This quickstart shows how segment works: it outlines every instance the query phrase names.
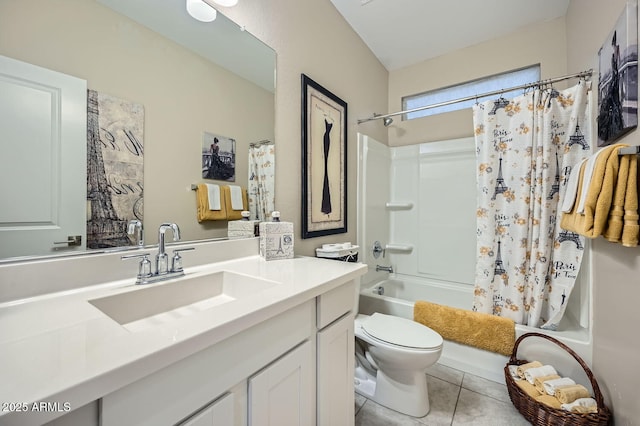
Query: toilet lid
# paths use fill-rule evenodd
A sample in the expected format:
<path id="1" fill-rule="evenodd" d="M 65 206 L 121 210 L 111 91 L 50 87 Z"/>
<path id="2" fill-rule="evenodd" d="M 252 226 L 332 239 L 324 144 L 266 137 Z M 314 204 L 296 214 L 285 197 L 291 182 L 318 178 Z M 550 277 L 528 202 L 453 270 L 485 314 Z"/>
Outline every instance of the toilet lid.
<path id="1" fill-rule="evenodd" d="M 414 321 L 399 317 L 377 313 L 373 313 L 361 326 L 364 331 L 370 336 L 387 343 L 400 346 L 419 349 L 431 349 L 440 347 L 443 342 L 442 337 L 436 332 L 424 325 Z"/>

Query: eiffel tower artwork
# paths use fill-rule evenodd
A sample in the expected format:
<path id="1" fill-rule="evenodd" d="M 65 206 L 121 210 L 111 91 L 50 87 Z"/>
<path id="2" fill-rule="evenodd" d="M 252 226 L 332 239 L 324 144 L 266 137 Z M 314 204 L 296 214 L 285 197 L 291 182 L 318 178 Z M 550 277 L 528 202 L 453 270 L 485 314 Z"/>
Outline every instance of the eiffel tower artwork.
<path id="1" fill-rule="evenodd" d="M 506 273 L 506 271 L 503 266 L 503 263 L 501 257 L 501 243 L 502 242 L 498 241 L 498 247 L 497 251 L 495 264 L 494 269 L 494 276 L 497 275 L 501 275 L 505 273 Z"/>
<path id="2" fill-rule="evenodd" d="M 560 171 L 559 166 L 558 155 L 557 150 L 555 154 L 556 160 L 556 171 L 554 183 L 552 185 L 551 190 L 548 196 L 547 195 L 547 200 L 552 200 L 554 195 L 559 192 L 560 184 Z"/>
<path id="3" fill-rule="evenodd" d="M 584 151 L 585 150 L 591 149 L 580 129 L 579 124 L 576 124 L 576 127 L 574 132 L 569 138 L 568 148 L 576 144 L 580 145 Z"/>
<path id="4" fill-rule="evenodd" d="M 495 200 L 498 194 L 501 194 L 505 192 L 509 189 L 505 184 L 505 183 L 502 172 L 502 157 L 500 157 L 499 162 L 498 176 L 496 179 L 496 184 L 493 197 L 490 199 Z"/>
<path id="5" fill-rule="evenodd" d="M 559 235 L 558 242 L 561 243 L 566 241 L 570 241 L 575 243 L 578 250 L 583 250 L 583 247 L 580 241 L 579 235 L 573 232 L 567 231 L 568 230 L 563 230 Z"/>
<path id="6" fill-rule="evenodd" d="M 90 205 L 91 218 L 87 222 L 87 248 L 103 248 L 123 246 L 131 244 L 126 232 L 127 221 L 119 218 L 114 208 L 108 186 L 103 159 L 99 134 L 99 123 L 98 92 L 89 89 L 87 101 L 87 132 L 88 138 L 87 157 L 87 200 Z"/>
<path id="7" fill-rule="evenodd" d="M 494 101 L 494 105 L 492 109 L 488 114 L 489 115 L 495 115 L 498 109 L 503 108 L 504 108 L 509 105 L 509 101 L 506 99 L 502 97 L 501 97 Z"/>

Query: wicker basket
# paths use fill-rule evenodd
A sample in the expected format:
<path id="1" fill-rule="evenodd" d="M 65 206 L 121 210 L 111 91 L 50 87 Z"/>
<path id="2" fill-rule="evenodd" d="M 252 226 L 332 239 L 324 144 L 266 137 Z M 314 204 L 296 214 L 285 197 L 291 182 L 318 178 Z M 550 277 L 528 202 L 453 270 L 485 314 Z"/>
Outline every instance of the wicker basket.
<path id="1" fill-rule="evenodd" d="M 534 425 L 547 425 L 552 426 L 574 425 L 578 426 L 589 425 L 607 425 L 611 423 L 611 413 L 604 403 L 603 397 L 598 385 L 591 371 L 582 359 L 571 349 L 561 342 L 547 335 L 539 333 L 527 333 L 517 338 L 511 356 L 505 368 L 505 380 L 511 401 L 521 414 Z M 522 340 L 534 336 L 549 340 L 559 346 L 567 352 L 581 365 L 590 381 L 598 407 L 598 413 L 584 414 L 574 413 L 563 410 L 556 409 L 536 401 L 521 390 L 509 372 L 509 365 L 521 365 L 529 362 L 525 360 L 518 360 L 516 356 L 518 347 Z"/>

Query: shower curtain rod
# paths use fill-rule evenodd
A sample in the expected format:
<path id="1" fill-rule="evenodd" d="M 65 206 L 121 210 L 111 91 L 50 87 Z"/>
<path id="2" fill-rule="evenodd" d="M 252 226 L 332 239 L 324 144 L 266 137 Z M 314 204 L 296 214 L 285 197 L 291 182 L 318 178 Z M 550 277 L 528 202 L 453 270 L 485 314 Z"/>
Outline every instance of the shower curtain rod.
<path id="1" fill-rule="evenodd" d="M 577 73 L 530 83 L 476 95 L 442 102 L 415 108 L 397 112 L 377 115 L 364 119 L 358 119 L 357 124 L 379 119 L 383 119 L 394 116 L 404 114 L 420 111 L 467 101 L 485 97 L 488 96 L 499 95 L 513 90 L 526 89 L 549 84 L 569 79 L 576 78 L 590 77 L 593 73 L 593 69 Z"/>

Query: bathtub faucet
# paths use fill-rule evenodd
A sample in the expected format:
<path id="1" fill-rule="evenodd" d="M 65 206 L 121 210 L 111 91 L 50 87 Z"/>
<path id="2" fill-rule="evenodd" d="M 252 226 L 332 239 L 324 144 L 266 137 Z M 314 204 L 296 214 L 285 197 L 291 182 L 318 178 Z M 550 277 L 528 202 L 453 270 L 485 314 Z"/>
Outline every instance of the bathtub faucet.
<path id="1" fill-rule="evenodd" d="M 390 272 L 388 273 L 393 273 L 393 269 L 392 266 L 386 266 L 376 265 L 376 272 L 383 271 Z"/>

